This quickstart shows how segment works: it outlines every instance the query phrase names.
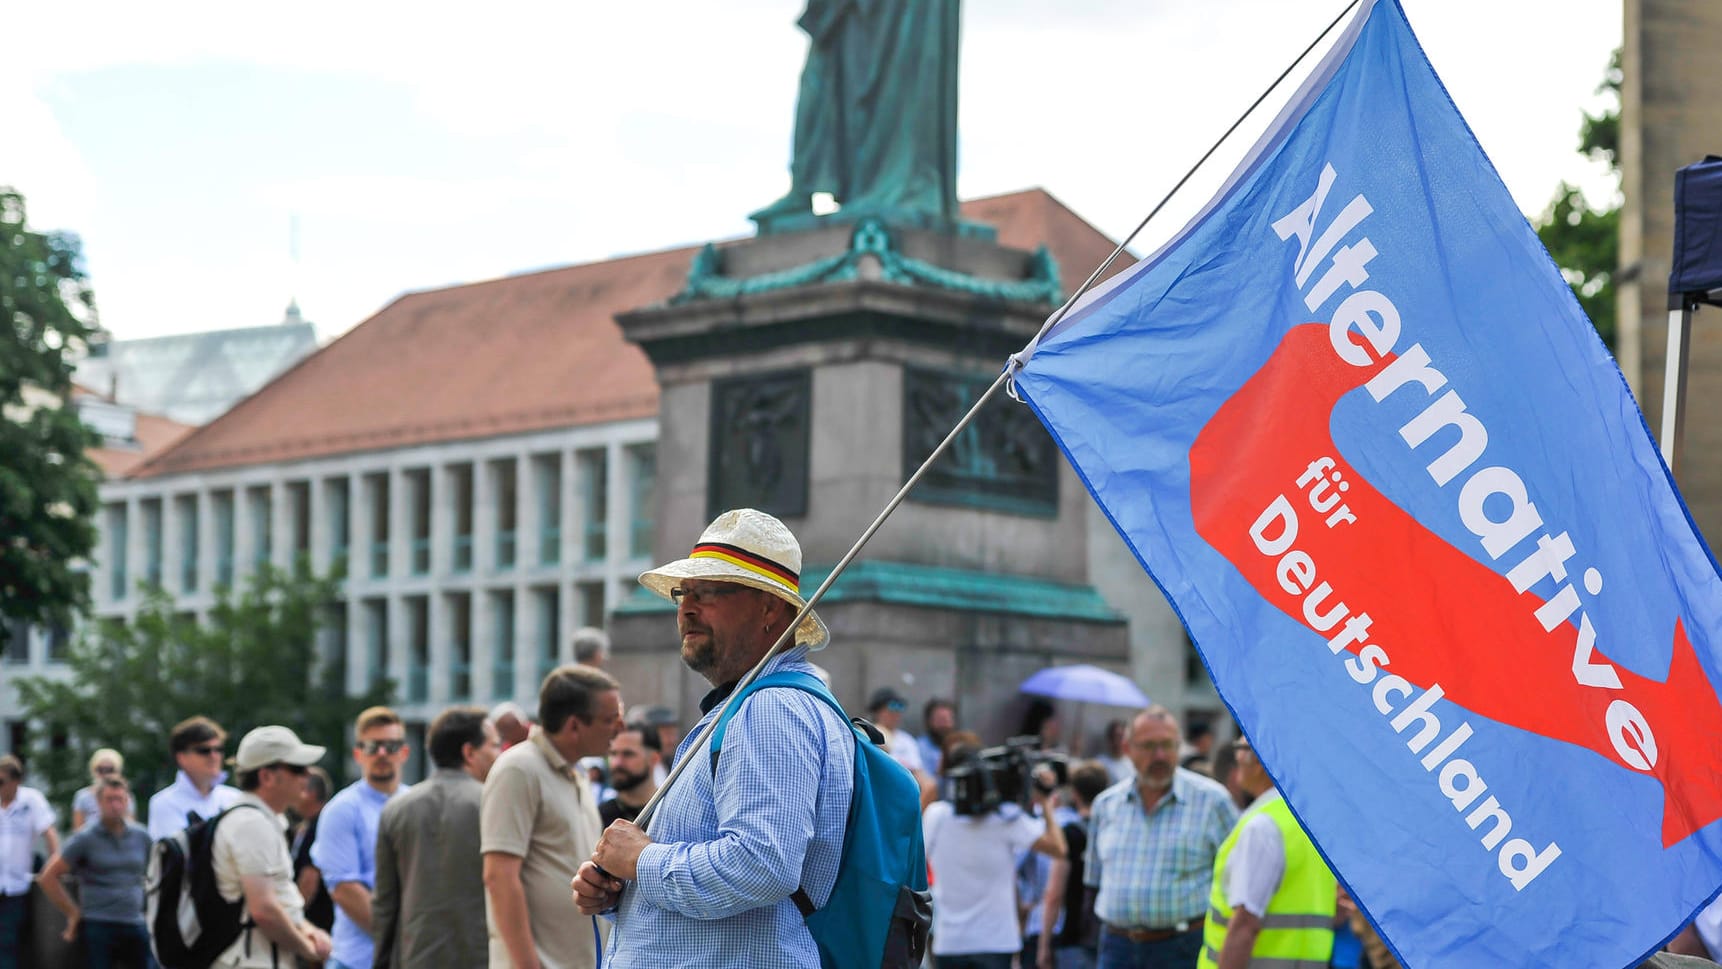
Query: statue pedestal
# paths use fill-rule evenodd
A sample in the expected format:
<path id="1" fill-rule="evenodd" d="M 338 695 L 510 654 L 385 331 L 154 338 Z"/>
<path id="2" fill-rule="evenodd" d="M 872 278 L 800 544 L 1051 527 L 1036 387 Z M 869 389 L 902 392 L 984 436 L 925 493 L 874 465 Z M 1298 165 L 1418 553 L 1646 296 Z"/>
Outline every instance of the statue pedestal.
<path id="1" fill-rule="evenodd" d="M 753 506 L 782 517 L 803 544 L 802 592 L 808 595 L 1056 305 L 1056 272 L 1048 258 L 979 239 L 864 223 L 797 234 L 776 234 L 707 251 L 677 301 L 619 316 L 624 332 L 653 359 L 661 389 L 654 561 L 684 557 L 710 518 L 727 508 Z M 855 715 L 873 688 L 890 684 L 912 699 L 907 726 L 919 730 L 919 704 L 934 695 L 956 698 L 964 725 L 996 738 L 1014 731 L 1020 680 L 1057 660 L 1091 662 L 1123 671 L 1129 662 L 1125 623 L 1088 583 L 1088 496 L 1031 411 L 1000 393 L 901 506 L 817 608 L 834 634 L 832 645 L 812 658 L 830 672 L 837 698 Z M 708 684 L 681 667 L 672 607 L 642 591 L 616 611 L 611 627 L 616 671 L 628 688 L 627 703 L 668 703 L 691 725 Z"/>

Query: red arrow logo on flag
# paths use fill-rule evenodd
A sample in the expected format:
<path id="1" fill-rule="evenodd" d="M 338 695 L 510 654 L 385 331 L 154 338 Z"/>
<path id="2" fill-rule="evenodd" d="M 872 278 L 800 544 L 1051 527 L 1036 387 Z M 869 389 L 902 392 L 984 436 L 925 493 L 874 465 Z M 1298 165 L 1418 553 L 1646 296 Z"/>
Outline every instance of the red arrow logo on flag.
<path id="1" fill-rule="evenodd" d="M 1650 680 L 1617 665 L 1619 688 L 1582 685 L 1574 674 L 1580 662 L 1608 663 L 1601 649 L 1587 652 L 1570 620 L 1547 632 L 1534 613 L 1543 601 L 1532 591 L 1517 593 L 1507 578 L 1470 557 L 1416 521 L 1341 458 L 1330 429 L 1333 407 L 1392 361 L 1391 355 L 1368 367 L 1353 367 L 1334 356 L 1325 323 L 1294 327 L 1262 368 L 1222 406 L 1197 437 L 1190 451 L 1192 508 L 1197 531 L 1270 602 L 1326 638 L 1338 631 L 1333 622 L 1317 628 L 1302 595 L 1289 592 L 1277 571 L 1280 555 L 1265 555 L 1250 534 L 1251 525 L 1282 495 L 1301 519 L 1294 545 L 1315 563 L 1315 579 L 1332 588 L 1317 612 L 1326 617 L 1341 602 L 1350 614 L 1368 613 L 1372 621 L 1367 638 L 1344 647 L 1355 654 L 1372 641 L 1391 654 L 1391 672 L 1424 689 L 1438 682 L 1452 702 L 1482 717 L 1593 751 L 1627 770 L 1654 775 L 1664 788 L 1663 844 L 1670 847 L 1722 816 L 1722 703 L 1693 650 L 1679 616 L 1671 620 L 1672 660 L 1665 681 Z M 1320 472 L 1328 482 L 1344 481 L 1343 502 L 1353 520 L 1326 524 L 1337 512 L 1317 511 L 1297 482 L 1320 457 L 1332 459 Z M 1651 735 L 1627 738 L 1625 755 L 1616 744 L 1621 725 L 1608 723 L 1607 709 L 1622 698 L 1642 713 Z"/>

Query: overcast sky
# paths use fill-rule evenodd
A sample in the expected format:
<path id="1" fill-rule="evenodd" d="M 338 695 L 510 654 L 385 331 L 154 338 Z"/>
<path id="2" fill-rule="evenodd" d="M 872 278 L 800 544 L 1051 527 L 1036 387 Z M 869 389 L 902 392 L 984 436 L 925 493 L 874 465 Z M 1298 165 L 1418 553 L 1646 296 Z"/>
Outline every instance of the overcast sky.
<path id="1" fill-rule="evenodd" d="M 33 225 L 80 233 L 104 323 L 120 339 L 276 322 L 293 296 L 326 339 L 355 325 L 403 292 L 749 233 L 745 214 L 785 190 L 794 97 L 807 40 L 794 26 L 801 0 L 605 4 L 503 0 L 484 5 L 307 2 L 273 5 L 170 2 L 29 4 L 9 11 L 0 77 L 0 181 L 25 193 Z M 958 181 L 965 199 L 1041 185 L 1114 238 L 1122 238 L 1222 131 L 1345 5 L 1337 0 L 970 0 L 964 6 Z M 1622 33 L 1621 0 L 1402 0 L 1428 55 L 1523 210 L 1534 217 L 1564 178 L 1606 196 L 1608 181 L 1575 153 L 1578 126 Z M 1219 163 L 1132 248 L 1140 254 L 1171 232 L 1226 175 Z M 289 255 L 296 215 L 299 259 Z"/>

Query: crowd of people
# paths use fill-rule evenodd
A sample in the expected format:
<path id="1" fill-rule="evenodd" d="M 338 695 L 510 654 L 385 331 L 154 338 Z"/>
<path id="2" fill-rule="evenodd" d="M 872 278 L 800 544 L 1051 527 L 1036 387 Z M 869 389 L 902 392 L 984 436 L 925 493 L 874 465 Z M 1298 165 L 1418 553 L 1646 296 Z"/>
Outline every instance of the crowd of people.
<path id="1" fill-rule="evenodd" d="M 815 917 L 837 898 L 861 742 L 877 743 L 916 780 L 931 901 L 929 963 L 943 969 L 1241 969 L 1246 966 L 1385 968 L 1395 966 L 1285 805 L 1247 740 L 1222 744 L 1204 724 L 1184 731 L 1170 711 L 1154 705 L 1109 725 L 1094 759 L 1065 758 L 1051 706 L 1030 709 L 1032 742 L 990 748 L 960 724 L 958 706 L 943 697 L 925 701 L 919 738 L 902 727 L 911 700 L 891 686 L 872 692 L 865 713 L 875 731 L 857 732 L 826 695 L 810 653 L 827 645 L 831 632 L 799 595 L 800 545 L 777 518 L 746 509 L 720 515 L 686 557 L 642 574 L 641 584 L 674 602 L 683 663 L 712 685 L 685 740 L 674 712 L 657 706 L 625 716 L 620 683 L 604 669 L 605 643 L 594 630 L 578 635 L 576 659 L 545 677 L 533 712 L 514 704 L 444 709 L 425 734 L 429 776 L 410 786 L 402 777 L 411 752 L 403 719 L 387 706 L 363 710 L 352 725 L 353 782 L 337 791 L 321 767 L 329 751 L 276 724 L 248 730 L 228 758 L 228 733 L 203 715 L 181 721 L 166 740 L 176 779 L 149 797 L 142 827 L 120 754 L 104 748 L 90 755 L 91 784 L 72 800 L 72 835 L 60 843 L 55 812 L 13 756 L 0 757 L 0 969 L 19 967 L 31 882 L 65 917 L 64 940 L 78 944 L 86 965 L 154 967 L 150 940 L 183 911 L 147 918 L 145 873 L 164 842 L 208 869 L 232 922 L 201 926 L 221 947 L 212 964 L 223 967 L 582 969 L 679 966 L 816 967 L 827 944 Z M 895 915 L 886 944 L 892 966 L 919 963 L 928 931 L 912 904 Z M 677 757 L 698 757 L 663 794 L 647 828 L 635 823 Z M 725 704 L 760 663 L 776 688 L 754 688 Z M 715 720 L 723 740 L 688 749 Z M 31 855 L 39 838 L 48 860 L 37 874 Z"/>

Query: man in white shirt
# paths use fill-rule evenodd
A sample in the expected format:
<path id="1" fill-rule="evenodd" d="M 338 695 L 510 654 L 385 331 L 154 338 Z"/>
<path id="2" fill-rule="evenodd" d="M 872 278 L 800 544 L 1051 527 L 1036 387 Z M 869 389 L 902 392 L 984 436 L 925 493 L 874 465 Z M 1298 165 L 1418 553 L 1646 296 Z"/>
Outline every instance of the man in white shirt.
<path id="1" fill-rule="evenodd" d="M 243 900 L 249 925 L 214 964 L 221 969 L 274 969 L 292 965 L 295 957 L 314 964 L 328 959 L 331 952 L 330 936 L 303 919 L 303 899 L 294 883 L 284 812 L 302 797 L 309 767 L 323 758 L 325 747 L 304 744 L 285 726 L 261 726 L 244 735 L 234 761 L 241 790 L 231 810 L 217 825 L 212 851 L 213 867 L 219 894 L 228 902 Z"/>
<path id="2" fill-rule="evenodd" d="M 886 737 L 888 749 L 894 759 L 908 769 L 921 781 L 927 777 L 918 742 L 914 736 L 901 729 L 902 718 L 907 702 L 906 698 L 892 687 L 886 686 L 873 691 L 868 702 L 867 717 Z"/>
<path id="3" fill-rule="evenodd" d="M 59 842 L 55 827 L 56 815 L 40 791 L 21 785 L 25 772 L 22 762 L 14 755 L 0 756 L 0 969 L 16 969 L 21 959 L 21 943 L 33 877 L 34 844 L 38 837 L 44 838 L 49 856 L 59 853 Z"/>
<path id="4" fill-rule="evenodd" d="M 222 763 L 226 734 L 222 727 L 207 717 L 194 716 L 176 724 L 170 735 L 170 749 L 178 767 L 175 782 L 151 797 L 148 807 L 148 831 L 152 841 L 169 837 L 190 826 L 189 815 L 195 813 L 199 819 L 209 819 L 238 800 L 240 791 L 221 783 L 227 778 Z"/>

